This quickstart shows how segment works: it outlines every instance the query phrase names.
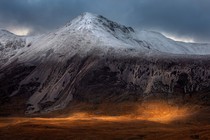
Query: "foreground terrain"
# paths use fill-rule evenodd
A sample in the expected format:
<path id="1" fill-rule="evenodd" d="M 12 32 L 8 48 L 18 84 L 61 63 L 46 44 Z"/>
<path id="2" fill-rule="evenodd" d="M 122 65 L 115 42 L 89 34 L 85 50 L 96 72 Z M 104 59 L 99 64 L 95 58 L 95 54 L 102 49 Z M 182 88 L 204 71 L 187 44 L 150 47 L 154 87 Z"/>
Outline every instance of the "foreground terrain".
<path id="1" fill-rule="evenodd" d="M 102 108 L 106 105 L 100 106 L 101 113 L 98 109 L 84 112 L 76 112 L 67 117 L 57 118 L 19 118 L 15 117 L 11 118 L 0 118 L 0 140 L 27 139 L 33 139 L 31 140 L 40 139 L 109 139 L 128 139 L 132 140 L 137 139 L 152 139 L 150 140 L 159 139 L 181 139 L 179 140 L 188 139 L 197 139 L 206 140 L 210 139 L 210 119 L 209 115 L 210 110 L 208 107 L 190 106 L 179 107 L 175 106 L 171 106 L 165 103 L 154 103 L 148 103 L 144 105 L 139 106 L 133 113 L 123 114 L 122 113 L 124 107 L 127 110 L 125 105 L 115 106 L 111 109 L 102 110 Z M 106 115 L 104 111 L 108 112 Z M 201 111 L 195 111 L 199 109 Z M 83 107 L 83 111 L 85 110 Z"/>

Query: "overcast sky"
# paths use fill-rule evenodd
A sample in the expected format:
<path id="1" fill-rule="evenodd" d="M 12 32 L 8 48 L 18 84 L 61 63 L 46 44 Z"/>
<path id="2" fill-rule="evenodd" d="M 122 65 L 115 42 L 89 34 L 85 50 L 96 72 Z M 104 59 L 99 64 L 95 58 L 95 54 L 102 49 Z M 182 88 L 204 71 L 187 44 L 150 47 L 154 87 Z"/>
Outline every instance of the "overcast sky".
<path id="1" fill-rule="evenodd" d="M 210 0 L 0 0 L 0 27 L 20 34 L 24 34 L 28 32 L 32 34 L 36 34 L 45 32 L 50 31 L 63 25 L 67 22 L 71 20 L 80 14 L 84 12 L 89 12 L 102 15 L 110 19 L 125 25 L 140 29 L 153 30 L 169 35 L 175 38 L 193 39 L 196 42 L 210 42 Z"/>

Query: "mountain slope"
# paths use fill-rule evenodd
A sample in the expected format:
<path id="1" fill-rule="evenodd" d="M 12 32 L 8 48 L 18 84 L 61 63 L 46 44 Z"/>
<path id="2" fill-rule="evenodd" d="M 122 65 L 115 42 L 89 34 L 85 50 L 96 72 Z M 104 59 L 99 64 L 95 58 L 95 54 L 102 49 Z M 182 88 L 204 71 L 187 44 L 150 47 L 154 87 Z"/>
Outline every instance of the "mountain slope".
<path id="1" fill-rule="evenodd" d="M 8 59 L 12 57 L 17 53 L 18 53 L 19 49 L 24 47 L 25 45 L 25 39 L 21 37 L 19 37 L 5 30 L 0 30 L 0 66 L 4 64 L 4 63 L 8 61 Z"/>
<path id="2" fill-rule="evenodd" d="M 180 100 L 189 101 L 184 97 L 196 97 L 201 92 L 205 93 L 209 91 L 210 83 L 210 64 L 208 63 L 210 51 L 209 44 L 190 44 L 178 42 L 166 38 L 162 35 L 154 32 L 143 31 L 139 32 L 135 31 L 130 27 L 126 27 L 100 16 L 88 13 L 84 13 L 56 31 L 37 37 L 28 43 L 26 36 L 23 44 L 14 56 L 4 55 L 8 60 L 0 65 L 0 101 L 1 107 L 5 110 L 7 104 L 13 104 L 23 109 L 27 114 L 38 113 L 45 113 L 66 108 L 71 101 L 80 101 L 97 103 L 104 102 L 141 101 L 154 96 L 162 99 L 180 101 Z M 201 94 L 197 100 L 202 100 L 202 103 L 208 104 L 209 94 Z M 16 101 L 17 97 L 20 101 L 21 107 Z M 15 52 L 17 49 L 13 49 L 8 52 Z"/>
<path id="3" fill-rule="evenodd" d="M 197 55 L 209 55 L 210 53 L 210 45 L 206 43 L 191 43 L 177 42 L 173 40 L 167 38 L 161 34 L 156 32 L 141 31 L 137 33 L 138 38 L 144 41 L 145 41 L 150 44 L 151 48 L 152 49 L 159 50 L 157 51 L 163 52 L 175 54 L 180 54 Z"/>

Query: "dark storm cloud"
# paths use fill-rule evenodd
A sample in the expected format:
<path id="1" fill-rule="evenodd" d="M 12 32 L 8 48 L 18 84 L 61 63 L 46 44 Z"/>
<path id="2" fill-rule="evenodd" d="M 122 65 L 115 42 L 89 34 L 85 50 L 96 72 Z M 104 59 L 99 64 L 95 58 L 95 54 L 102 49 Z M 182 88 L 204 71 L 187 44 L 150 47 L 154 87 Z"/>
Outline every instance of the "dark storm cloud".
<path id="1" fill-rule="evenodd" d="M 201 41 L 210 42 L 210 0 L 0 0 L 0 28 L 6 28 L 9 26 L 22 27 L 20 26 L 31 28 L 35 32 L 41 32 L 51 30 L 60 26 L 61 26 L 73 18 L 81 13 L 86 11 L 94 13 L 101 14 L 111 19 L 126 25 L 133 26 L 137 28 L 154 30 L 169 33 L 181 37 L 192 37 L 197 41 Z"/>

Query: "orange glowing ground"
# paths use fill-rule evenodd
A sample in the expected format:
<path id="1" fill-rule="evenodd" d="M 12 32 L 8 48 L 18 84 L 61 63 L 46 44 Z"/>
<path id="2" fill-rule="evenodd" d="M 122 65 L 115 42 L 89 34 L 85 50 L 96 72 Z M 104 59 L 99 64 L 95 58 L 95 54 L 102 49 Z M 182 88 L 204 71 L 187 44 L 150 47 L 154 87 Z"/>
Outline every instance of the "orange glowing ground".
<path id="1" fill-rule="evenodd" d="M 64 118 L 53 118 L 53 120 L 62 120 L 60 119 L 69 120 L 73 120 L 71 121 L 80 120 L 93 120 L 110 121 L 114 121 L 118 122 L 127 121 L 139 120 L 156 122 L 163 123 L 169 123 L 172 121 L 174 121 L 187 118 L 188 116 L 192 115 L 192 113 L 188 108 L 184 107 L 180 108 L 176 106 L 170 106 L 165 103 L 155 102 L 151 102 L 153 103 L 145 103 L 142 107 L 142 105 L 137 106 L 137 110 L 129 114 L 123 115 L 117 115 L 113 116 L 107 115 L 99 115 L 101 114 L 96 115 L 91 113 L 83 112 L 81 112 L 75 113 L 68 117 Z M 38 118 L 42 120 L 44 119 L 42 118 Z"/>
<path id="2" fill-rule="evenodd" d="M 146 103 L 142 105 L 137 105 L 135 111 L 123 114 L 119 113 L 118 111 L 124 111 L 121 109 L 125 108 L 128 109 L 124 106 L 119 108 L 119 105 L 116 109 L 113 105 L 111 114 L 116 113 L 114 116 L 109 114 L 111 113 L 105 109 L 105 113 L 101 107 L 101 114 L 98 109 L 97 112 L 91 111 L 78 111 L 64 118 L 0 118 L 0 140 L 25 139 L 54 139 L 52 140 L 60 139 L 84 139 L 84 140 L 88 139 L 92 140 L 99 139 L 137 139 L 135 140 L 148 139 L 154 140 L 157 139 L 163 139 L 167 140 L 172 139 L 176 140 L 177 139 L 200 139 L 206 140 L 210 139 L 210 116 L 209 108 L 201 108 L 197 106 L 189 107 L 180 107 L 168 105 L 167 103 L 157 102 L 150 103 Z M 121 114 L 122 115 L 116 115 L 117 114 Z"/>

